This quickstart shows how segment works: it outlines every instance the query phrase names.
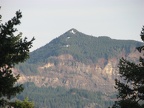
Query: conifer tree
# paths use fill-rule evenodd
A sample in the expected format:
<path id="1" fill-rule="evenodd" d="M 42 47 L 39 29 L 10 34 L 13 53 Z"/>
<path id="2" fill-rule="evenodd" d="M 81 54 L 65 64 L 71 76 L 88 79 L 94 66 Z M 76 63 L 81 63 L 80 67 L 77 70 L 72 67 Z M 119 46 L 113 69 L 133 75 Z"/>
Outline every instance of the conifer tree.
<path id="1" fill-rule="evenodd" d="M 22 101 L 17 100 L 16 102 L 12 103 L 12 106 L 15 108 L 34 108 L 34 103 L 30 101 L 29 101 L 28 97 L 26 98 Z"/>
<path id="2" fill-rule="evenodd" d="M 116 79 L 115 81 L 116 85 L 115 87 L 118 91 L 118 101 L 116 101 L 112 108 L 144 108 L 144 61 L 143 57 L 140 57 L 139 62 L 140 63 L 134 63 L 129 61 L 125 59 L 124 58 L 120 59 L 118 67 L 119 68 L 119 72 L 121 80 L 120 79 Z M 136 48 L 140 53 L 143 53 L 144 49 L 144 46 L 141 46 Z M 144 25 L 142 29 L 141 35 L 140 35 L 143 42 L 144 42 Z"/>
<path id="3" fill-rule="evenodd" d="M 21 63 L 19 62 L 24 62 L 29 56 L 29 50 L 32 46 L 32 43 L 34 39 L 33 37 L 30 41 L 27 41 L 27 38 L 22 39 L 22 33 L 20 33 L 17 35 L 15 34 L 17 30 L 15 27 L 15 26 L 20 24 L 21 23 L 20 20 L 22 17 L 22 15 L 20 11 L 17 11 L 15 16 L 10 20 L 4 24 L 0 22 L 0 107 L 10 106 L 9 105 L 10 103 L 10 99 L 17 94 L 18 94 L 23 91 L 23 87 L 21 84 L 17 84 L 17 82 L 20 76 L 18 73 L 18 75 L 14 75 L 12 71 L 12 70 L 16 64 Z M 1 21 L 1 16 L 0 19 Z"/>

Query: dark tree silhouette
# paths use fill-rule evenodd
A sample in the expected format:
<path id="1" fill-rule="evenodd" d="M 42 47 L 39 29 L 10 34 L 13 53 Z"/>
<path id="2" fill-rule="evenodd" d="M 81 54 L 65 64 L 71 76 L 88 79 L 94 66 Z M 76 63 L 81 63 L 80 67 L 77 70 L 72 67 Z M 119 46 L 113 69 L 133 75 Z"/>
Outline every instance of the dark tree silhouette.
<path id="1" fill-rule="evenodd" d="M 116 101 L 112 108 L 144 108 L 142 104 L 143 104 L 144 100 L 144 61 L 143 57 L 140 57 L 139 62 L 138 64 L 131 62 L 125 59 L 124 58 L 120 59 L 118 67 L 119 68 L 119 72 L 121 79 L 121 80 L 116 79 L 115 81 L 116 85 L 115 87 L 118 91 L 118 101 Z M 141 47 L 137 47 L 137 49 L 140 53 L 144 53 L 141 51 L 144 51 L 144 46 L 139 46 Z M 144 27 L 143 25 L 142 31 L 140 36 L 141 36 L 142 41 L 144 41 Z"/>
<path id="2" fill-rule="evenodd" d="M 16 83 L 20 76 L 18 73 L 18 75 L 14 75 L 12 72 L 12 70 L 16 64 L 21 63 L 19 62 L 24 62 L 29 56 L 29 50 L 32 46 L 32 43 L 34 39 L 33 37 L 30 41 L 27 41 L 27 38 L 22 39 L 22 33 L 19 33 L 19 34 L 15 36 L 15 34 L 17 30 L 18 29 L 14 28 L 15 26 L 20 24 L 21 23 L 20 20 L 22 17 L 22 15 L 20 11 L 17 11 L 16 14 L 17 15 L 10 20 L 4 24 L 0 22 L 0 107 L 5 107 L 3 106 L 9 105 L 9 102 L 12 96 L 17 96 L 15 95 L 23 91 L 23 89 L 22 85 L 20 85 L 16 84 Z M 0 19 L 1 21 L 1 16 Z"/>

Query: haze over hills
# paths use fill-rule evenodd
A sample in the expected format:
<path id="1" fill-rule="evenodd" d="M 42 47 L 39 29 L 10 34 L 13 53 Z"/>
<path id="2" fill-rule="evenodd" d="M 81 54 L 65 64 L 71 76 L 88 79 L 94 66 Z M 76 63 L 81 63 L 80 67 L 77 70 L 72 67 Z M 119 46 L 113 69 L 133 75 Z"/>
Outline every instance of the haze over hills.
<path id="1" fill-rule="evenodd" d="M 111 94 L 115 92 L 114 85 L 114 79 L 118 77 L 117 72 L 117 66 L 120 58 L 122 57 L 126 58 L 130 60 L 137 61 L 139 57 L 139 53 L 135 49 L 136 47 L 141 45 L 142 43 L 132 40 L 121 40 L 111 39 L 110 37 L 106 36 L 102 36 L 96 37 L 88 35 L 85 34 L 80 32 L 75 29 L 70 29 L 70 30 L 66 32 L 60 36 L 54 39 L 49 43 L 34 51 L 30 53 L 30 59 L 26 62 L 16 66 L 15 72 L 17 72 L 21 74 L 21 78 L 20 78 L 19 82 L 24 83 L 29 82 L 33 82 L 36 86 L 41 87 L 63 87 L 67 89 L 73 89 L 73 88 L 86 90 L 95 92 L 99 92 L 106 94 Z"/>

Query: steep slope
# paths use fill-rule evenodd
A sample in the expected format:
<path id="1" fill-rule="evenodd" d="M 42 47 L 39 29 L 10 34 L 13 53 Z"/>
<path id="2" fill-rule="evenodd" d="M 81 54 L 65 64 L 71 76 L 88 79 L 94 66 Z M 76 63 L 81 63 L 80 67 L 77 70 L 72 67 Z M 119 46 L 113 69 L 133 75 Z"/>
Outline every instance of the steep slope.
<path id="1" fill-rule="evenodd" d="M 106 93 L 112 92 L 115 91 L 113 87 L 115 78 L 118 77 L 117 72 L 117 66 L 118 62 L 121 57 L 124 57 L 128 59 L 136 61 L 138 58 L 138 52 L 136 52 L 135 47 L 140 46 L 141 43 L 136 41 L 128 40 L 118 40 L 112 39 L 106 36 L 95 37 L 84 34 L 80 32 L 75 29 L 71 29 L 57 38 L 56 38 L 49 43 L 42 47 L 36 50 L 31 53 L 30 58 L 27 62 L 18 66 L 17 67 L 17 72 L 21 72 L 22 76 L 19 81 L 22 82 L 34 82 L 37 86 L 41 87 L 42 86 L 50 86 L 54 87 L 61 86 L 68 88 L 74 88 L 85 89 L 95 91 L 100 91 Z"/>
<path id="2" fill-rule="evenodd" d="M 103 36 L 95 37 L 84 34 L 80 32 L 75 29 L 71 29 L 62 35 L 57 38 L 56 38 L 49 43 L 42 47 L 32 52 L 30 58 L 28 62 L 31 63 L 46 62 L 50 57 L 54 56 L 58 56 L 64 54 L 69 54 L 73 56 L 75 60 L 85 63 L 96 63 L 99 58 L 103 58 L 107 59 L 117 55 L 123 51 L 127 52 L 125 53 L 127 54 L 133 51 L 135 47 L 140 46 L 138 45 L 142 44 L 136 41 L 128 40 L 118 40 L 112 39 L 106 36 Z"/>

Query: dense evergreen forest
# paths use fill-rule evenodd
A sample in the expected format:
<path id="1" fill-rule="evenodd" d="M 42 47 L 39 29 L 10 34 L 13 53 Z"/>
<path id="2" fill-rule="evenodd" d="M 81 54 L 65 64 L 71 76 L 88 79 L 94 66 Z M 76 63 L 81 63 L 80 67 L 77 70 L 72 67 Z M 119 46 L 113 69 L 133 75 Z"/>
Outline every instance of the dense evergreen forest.
<path id="1" fill-rule="evenodd" d="M 32 52 L 29 60 L 28 61 L 29 63 L 33 63 L 46 62 L 50 59 L 51 56 L 57 56 L 63 54 L 69 54 L 71 55 L 77 60 L 84 63 L 96 63 L 99 57 L 100 58 L 109 58 L 115 56 L 117 56 L 121 51 L 126 50 L 126 54 L 127 53 L 131 52 L 132 48 L 134 48 L 141 45 L 142 43 L 136 41 L 128 40 L 120 40 L 112 39 L 106 36 L 95 37 L 84 34 L 74 29 L 71 30 L 75 31 L 75 34 L 71 33 L 70 30 L 57 38 L 53 39 L 51 42 L 40 48 Z"/>
<path id="2" fill-rule="evenodd" d="M 33 101 L 35 105 L 35 108 L 82 108 L 90 106 L 96 106 L 96 108 L 105 108 L 113 104 L 113 103 L 110 99 L 110 98 L 114 98 L 114 96 L 111 97 L 101 93 L 102 92 L 95 92 L 79 89 L 74 88 L 72 89 L 67 89 L 63 87 L 42 87 L 40 88 L 35 86 L 34 83 L 32 83 L 28 82 L 30 83 L 25 83 L 24 86 L 25 90 L 24 88 L 24 92 L 17 96 L 18 99 L 22 100 L 26 97 L 30 97 L 28 98 Z"/>

